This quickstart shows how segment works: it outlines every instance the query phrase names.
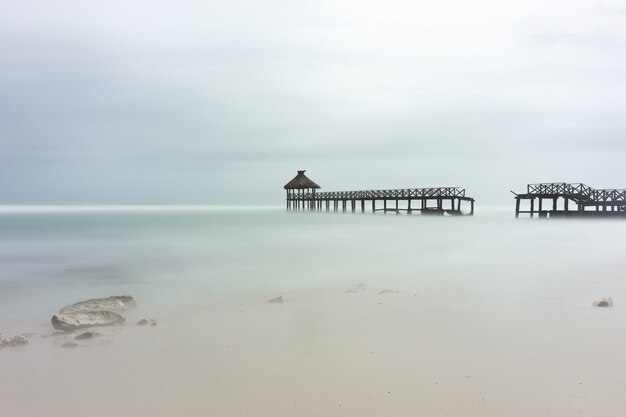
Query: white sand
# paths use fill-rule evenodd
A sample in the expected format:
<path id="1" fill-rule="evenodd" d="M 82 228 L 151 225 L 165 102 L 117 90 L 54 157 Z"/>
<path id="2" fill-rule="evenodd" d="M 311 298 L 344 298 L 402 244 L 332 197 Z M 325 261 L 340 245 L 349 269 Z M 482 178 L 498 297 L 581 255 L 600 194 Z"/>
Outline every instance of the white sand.
<path id="1" fill-rule="evenodd" d="M 421 290 L 396 288 L 398 294 L 377 294 L 382 288 L 367 285 L 366 290 L 347 295 L 341 287 L 282 295 L 291 300 L 280 304 L 268 304 L 266 294 L 233 298 L 202 297 L 198 302 L 160 313 L 158 327 L 136 327 L 135 320 L 143 316 L 140 310 L 131 316 L 127 327 L 99 330 L 108 335 L 83 343 L 76 349 L 59 348 L 73 336 L 33 337 L 30 346 L 0 350 L 0 381 L 1 415 L 9 417 L 58 416 L 354 416 L 617 416 L 626 403 L 626 380 L 623 357 L 626 347 L 623 331 L 625 305 L 605 309 L 593 308 L 589 304 L 565 305 L 549 301 L 488 298 L 434 282 Z M 41 334 L 54 333 L 43 328 Z"/>

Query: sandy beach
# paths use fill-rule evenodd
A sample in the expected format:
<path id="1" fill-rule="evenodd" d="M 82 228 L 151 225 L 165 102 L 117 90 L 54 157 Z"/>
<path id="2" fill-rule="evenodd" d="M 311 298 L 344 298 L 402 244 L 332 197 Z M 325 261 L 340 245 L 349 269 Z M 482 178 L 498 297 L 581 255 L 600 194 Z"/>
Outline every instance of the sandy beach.
<path id="1" fill-rule="evenodd" d="M 343 221 L 342 238 L 328 248 L 317 238 L 299 244 L 301 250 L 318 247 L 317 258 L 306 261 L 292 240 L 278 245 L 269 231 L 264 242 L 274 242 L 265 254 L 280 252 L 284 257 L 253 263 L 251 255 L 203 270 L 199 280 L 193 268 L 169 281 L 154 272 L 134 282 L 79 286 L 68 294 L 61 291 L 38 295 L 31 306 L 22 292 L 1 321 L 3 337 L 23 332 L 31 342 L 28 346 L 0 349 L 2 415 L 13 417 L 56 416 L 353 416 L 614 416 L 625 407 L 626 370 L 622 358 L 626 342 L 620 331 L 626 317 L 626 285 L 609 273 L 623 266 L 618 246 L 593 259 L 571 256 L 586 251 L 579 243 L 563 238 L 569 226 L 544 224 L 551 232 L 502 220 L 521 241 L 503 245 L 501 228 L 484 229 L 478 246 L 448 245 L 445 238 L 421 246 L 435 248 L 429 259 L 410 247 L 374 248 L 365 243 L 368 235 L 381 241 L 408 228 L 459 228 L 442 223 L 445 219 L 377 217 L 316 216 L 320 236 L 328 234 Z M 80 333 L 55 332 L 48 319 L 63 305 L 82 300 L 79 295 L 100 296 L 133 293 L 139 306 L 126 314 L 126 325 L 96 328 L 103 335 L 79 342 L 75 348 L 60 347 Z M 510 245 L 522 247 L 542 236 L 547 247 L 557 238 L 564 246 L 545 258 L 541 248 L 529 248 L 521 258 Z M 239 284 L 210 280 L 227 266 L 243 279 Z M 592 307 L 591 303 L 603 295 L 615 298 L 615 305 L 609 308 Z M 245 286 L 250 268 L 268 280 Z M 177 226 L 177 230 L 191 242 L 193 226 Z M 508 255 L 496 263 L 480 257 L 481 253 Z M 588 232 L 599 227 L 614 230 L 614 223 L 582 226 Z M 156 319 L 158 326 L 136 326 L 141 318 Z M 302 275 L 292 274 L 280 280 L 274 274 L 300 270 Z M 242 231 L 241 244 L 258 231 Z M 440 256 L 452 247 L 459 248 L 449 256 Z M 353 249 L 343 254 L 338 248 L 345 245 Z M 292 224 L 274 232 L 279 237 Z M 284 302 L 267 303 L 279 295 Z"/>

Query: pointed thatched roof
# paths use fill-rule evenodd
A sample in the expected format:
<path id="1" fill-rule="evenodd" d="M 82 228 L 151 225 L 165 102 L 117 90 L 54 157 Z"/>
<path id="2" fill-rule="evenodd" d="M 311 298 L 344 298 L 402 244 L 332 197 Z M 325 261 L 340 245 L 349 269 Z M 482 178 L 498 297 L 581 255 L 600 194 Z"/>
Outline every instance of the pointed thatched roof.
<path id="1" fill-rule="evenodd" d="M 300 170 L 296 176 L 284 186 L 284 189 L 306 189 L 317 188 L 315 189 L 321 188 L 320 186 L 311 180 L 304 174 L 305 170 Z"/>

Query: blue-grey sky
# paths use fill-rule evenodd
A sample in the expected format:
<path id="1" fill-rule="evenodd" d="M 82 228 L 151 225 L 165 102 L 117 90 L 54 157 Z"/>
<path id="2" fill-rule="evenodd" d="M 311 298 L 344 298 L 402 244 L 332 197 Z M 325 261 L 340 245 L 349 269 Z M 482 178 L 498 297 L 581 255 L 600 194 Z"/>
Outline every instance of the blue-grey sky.
<path id="1" fill-rule="evenodd" d="M 283 204 L 283 186 L 301 168 L 325 190 L 461 185 L 480 201 L 491 203 L 510 203 L 509 189 L 522 190 L 527 182 L 552 181 L 584 182 L 597 187 L 626 187 L 626 1 L 531 0 L 527 1 L 330 1 L 53 0 L 0 0 L 0 203 L 129 203 Z"/>

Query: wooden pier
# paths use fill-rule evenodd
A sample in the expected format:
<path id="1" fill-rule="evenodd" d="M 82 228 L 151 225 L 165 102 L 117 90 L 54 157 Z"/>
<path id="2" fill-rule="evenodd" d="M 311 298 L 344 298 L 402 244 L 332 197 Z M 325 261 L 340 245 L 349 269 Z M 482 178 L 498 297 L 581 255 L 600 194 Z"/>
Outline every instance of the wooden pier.
<path id="1" fill-rule="evenodd" d="M 568 217 L 626 217 L 626 189 L 595 189 L 581 183 L 540 183 L 527 185 L 527 192 L 523 194 L 515 194 L 516 206 L 515 213 L 516 219 L 521 214 L 529 214 L 532 219 L 536 214 L 539 218 Z M 528 200 L 527 208 L 523 209 L 521 204 Z"/>
<path id="2" fill-rule="evenodd" d="M 287 210 L 291 211 L 306 210 L 312 211 L 355 212 L 392 212 L 396 213 L 405 212 L 409 214 L 416 212 L 426 215 L 441 215 L 445 213 L 453 215 L 474 215 L 474 199 L 465 195 L 465 190 L 457 187 L 444 187 L 354 191 L 316 192 L 321 187 L 304 175 L 304 171 L 298 171 L 298 175 L 283 187 L 287 192 Z M 465 207 L 462 211 L 462 202 Z"/>

